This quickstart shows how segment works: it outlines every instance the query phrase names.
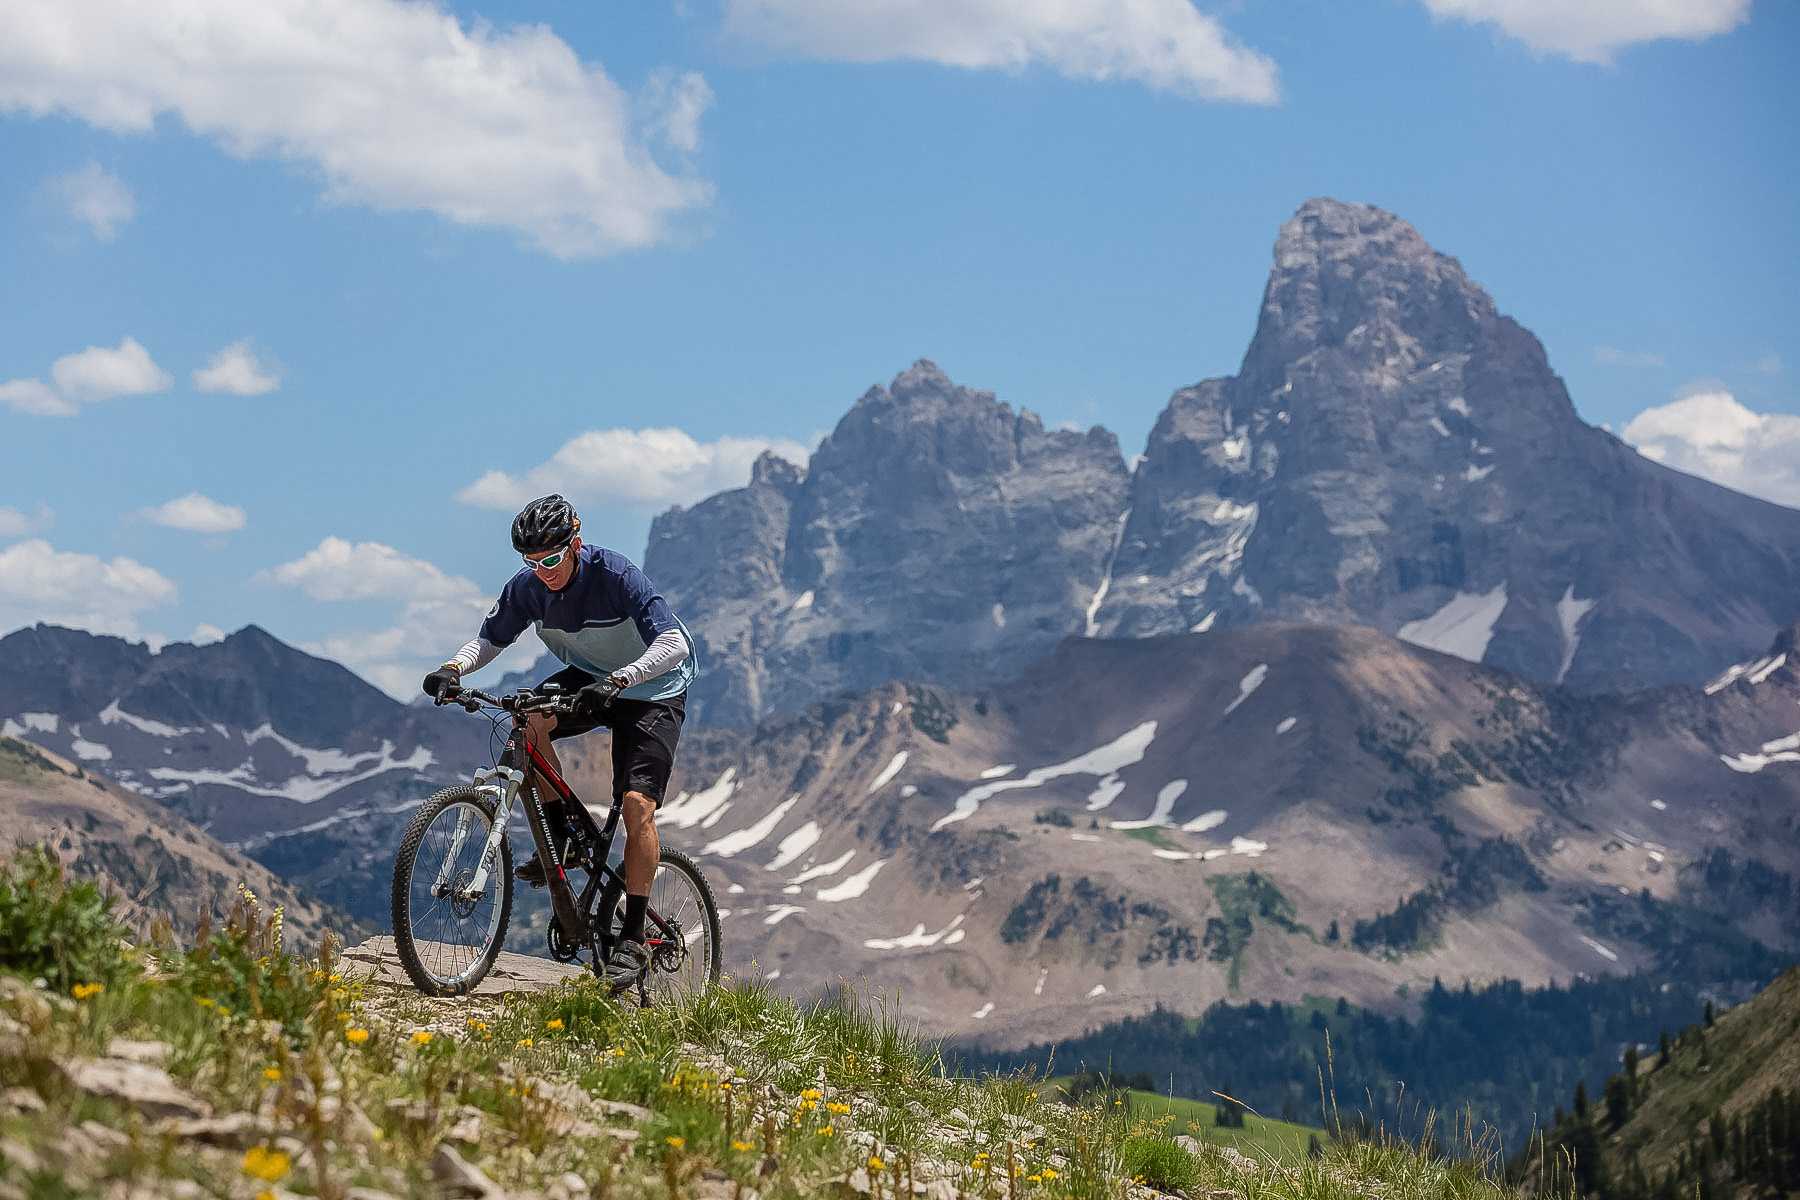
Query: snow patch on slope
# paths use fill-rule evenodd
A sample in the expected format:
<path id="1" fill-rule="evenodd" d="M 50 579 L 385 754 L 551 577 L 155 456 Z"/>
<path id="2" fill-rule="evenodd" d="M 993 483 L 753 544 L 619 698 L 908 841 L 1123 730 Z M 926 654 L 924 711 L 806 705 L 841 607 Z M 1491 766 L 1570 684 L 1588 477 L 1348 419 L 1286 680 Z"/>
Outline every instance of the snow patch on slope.
<path id="1" fill-rule="evenodd" d="M 999 780 L 980 785 L 966 792 L 956 800 L 952 811 L 934 822 L 930 831 L 935 832 L 950 824 L 965 820 L 974 815 L 983 801 L 1004 791 L 1038 787 L 1052 779 L 1075 774 L 1087 774 L 1110 777 L 1125 766 L 1141 761 L 1155 734 L 1157 723 L 1149 720 L 1126 732 L 1111 742 L 1064 762 L 1034 769 L 1020 779 Z"/>
<path id="2" fill-rule="evenodd" d="M 115 699 L 98 715 L 102 723 L 109 725 L 121 722 L 152 736 L 170 738 L 205 732 L 204 727 L 178 727 L 128 713 L 120 707 L 119 701 Z"/>
<path id="3" fill-rule="evenodd" d="M 1253 668 L 1240 682 L 1240 693 L 1225 709 L 1223 715 L 1228 716 L 1234 711 L 1260 687 L 1268 675 L 1268 664 L 1262 663 Z"/>
<path id="4" fill-rule="evenodd" d="M 867 792 L 871 795 L 894 778 L 905 765 L 908 758 L 908 751 L 902 750 L 897 753 L 869 786 Z"/>
<path id="5" fill-rule="evenodd" d="M 1507 585 L 1503 583 L 1486 593 L 1460 592 L 1431 616 L 1404 624 L 1396 634 L 1400 639 L 1415 645 L 1453 655 L 1471 662 L 1481 662 L 1492 636 L 1494 626 L 1508 603 Z"/>
<path id="6" fill-rule="evenodd" d="M 885 865 L 888 860 L 878 860 L 832 887 L 816 891 L 815 895 L 818 900 L 825 902 L 839 902 L 858 898 L 866 893 L 874 877 Z"/>
<path id="7" fill-rule="evenodd" d="M 1596 603 L 1593 599 L 1582 600 L 1575 598 L 1572 583 L 1566 589 L 1563 598 L 1557 602 L 1557 612 L 1562 632 L 1563 646 L 1563 658 L 1554 682 L 1561 684 L 1571 667 L 1579 643 L 1579 627 Z"/>
<path id="8" fill-rule="evenodd" d="M 711 786 L 691 795 L 685 791 L 679 794 L 674 802 L 663 807 L 657 815 L 658 825 L 676 828 L 692 828 L 721 809 L 729 800 L 736 788 L 735 766 L 726 769 L 718 780 Z"/>
<path id="9" fill-rule="evenodd" d="M 821 834 L 820 826 L 816 822 L 808 820 L 803 826 L 791 833 L 778 844 L 776 858 L 767 865 L 766 869 L 772 871 L 781 870 L 797 860 L 808 851 L 819 841 Z"/>
<path id="10" fill-rule="evenodd" d="M 758 845 L 769 836 L 799 800 L 801 795 L 795 794 L 751 825 L 708 844 L 703 849 L 702 854 L 729 857 Z"/>
<path id="11" fill-rule="evenodd" d="M 1164 786 L 1159 792 L 1152 813 L 1147 819 L 1109 822 L 1113 829 L 1127 830 L 1166 826 L 1171 823 L 1169 819 L 1176 801 L 1187 790 L 1188 782 L 1184 779 L 1177 779 Z"/>

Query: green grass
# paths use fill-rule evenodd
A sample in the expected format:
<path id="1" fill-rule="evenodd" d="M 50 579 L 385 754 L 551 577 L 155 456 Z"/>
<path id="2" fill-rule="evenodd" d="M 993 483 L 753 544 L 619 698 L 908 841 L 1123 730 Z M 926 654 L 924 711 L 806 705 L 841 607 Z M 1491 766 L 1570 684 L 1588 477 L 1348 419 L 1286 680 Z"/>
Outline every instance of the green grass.
<path id="1" fill-rule="evenodd" d="M 1128 1104 L 1103 1095 L 1073 1107 L 1030 1073 L 960 1078 L 889 1000 L 842 990 L 799 1004 L 744 980 L 644 1011 L 618 1005 L 587 978 L 537 993 L 438 1001 L 361 982 L 325 948 L 308 960 L 283 950 L 278 919 L 243 892 L 224 927 L 203 931 L 194 946 L 122 951 L 118 927 L 89 931 L 80 952 L 109 954 L 123 966 L 104 986 L 41 991 L 6 975 L 20 964 L 0 953 L 0 1035 L 16 1024 L 30 1036 L 0 1036 L 0 1087 L 35 1091 L 44 1109 L 0 1114 L 0 1181 L 28 1195 L 102 1195 L 120 1181 L 193 1180 L 206 1197 L 248 1197 L 270 1186 L 298 1195 L 340 1198 L 359 1185 L 407 1196 L 431 1191 L 430 1159 L 446 1138 L 506 1190 L 544 1190 L 563 1173 L 578 1173 L 597 1196 L 641 1200 L 698 1196 L 701 1175 L 778 1200 L 829 1195 L 858 1171 L 877 1178 L 883 1198 L 935 1177 L 969 1200 L 1128 1200 L 1138 1180 L 1195 1195 L 1224 1192 L 1250 1200 L 1343 1200 L 1376 1193 L 1389 1200 L 1501 1200 L 1509 1194 L 1471 1168 L 1441 1163 L 1399 1144 L 1328 1146 L 1317 1160 L 1304 1156 L 1306 1130 L 1252 1117 L 1230 1142 L 1264 1164 L 1255 1172 L 1209 1148 L 1193 1155 L 1172 1140 L 1183 1131 L 1210 1136 L 1210 1106 L 1137 1093 Z M 70 1084 L 58 1065 L 99 1054 L 116 1036 L 165 1042 L 173 1080 L 221 1113 L 256 1112 L 260 1125 L 249 1150 L 200 1148 Z M 68 1130 L 89 1119 L 120 1133 L 116 1139 L 68 1138 Z M 600 1101 L 641 1106 L 647 1116 L 623 1118 L 599 1108 Z M 62 883 L 50 883 L 41 910 L 55 912 Z"/>
<path id="2" fill-rule="evenodd" d="M 1135 1116 L 1151 1121 L 1167 1119 L 1170 1134 L 1188 1134 L 1210 1144 L 1233 1148 L 1253 1158 L 1276 1160 L 1291 1164 L 1305 1160 L 1309 1141 L 1315 1136 L 1322 1144 L 1330 1140 L 1324 1129 L 1248 1114 L 1243 1128 L 1223 1128 L 1216 1125 L 1217 1101 L 1172 1097 L 1139 1089 L 1125 1089 L 1122 1093 Z M 1058 1077 L 1048 1082 L 1060 1091 L 1070 1082 L 1069 1077 Z"/>
<path id="3" fill-rule="evenodd" d="M 1155 827 L 1148 827 L 1125 831 L 1125 836 L 1144 842 L 1156 848 L 1174 850 L 1184 849 L 1181 845 L 1170 838 L 1159 829 Z"/>

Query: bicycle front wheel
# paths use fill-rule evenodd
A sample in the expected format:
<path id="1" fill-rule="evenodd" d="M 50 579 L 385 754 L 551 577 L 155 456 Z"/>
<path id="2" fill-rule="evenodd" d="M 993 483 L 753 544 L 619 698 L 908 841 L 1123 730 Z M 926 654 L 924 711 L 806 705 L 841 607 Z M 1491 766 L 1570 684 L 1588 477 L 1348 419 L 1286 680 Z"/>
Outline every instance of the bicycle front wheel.
<path id="1" fill-rule="evenodd" d="M 503 836 L 479 893 L 472 889 L 495 819 L 496 804 L 492 796 L 465 784 L 438 792 L 420 808 L 404 835 L 395 862 L 391 896 L 393 931 L 397 955 L 408 975 L 422 992 L 435 996 L 463 995 L 473 990 L 490 971 L 504 941 L 512 900 L 511 846 Z"/>
<path id="2" fill-rule="evenodd" d="M 649 908 L 658 920 L 646 926 L 646 945 L 650 958 L 644 989 L 657 1001 L 694 993 L 718 982 L 720 974 L 720 922 L 715 897 L 698 865 L 685 852 L 664 848 L 650 889 Z"/>

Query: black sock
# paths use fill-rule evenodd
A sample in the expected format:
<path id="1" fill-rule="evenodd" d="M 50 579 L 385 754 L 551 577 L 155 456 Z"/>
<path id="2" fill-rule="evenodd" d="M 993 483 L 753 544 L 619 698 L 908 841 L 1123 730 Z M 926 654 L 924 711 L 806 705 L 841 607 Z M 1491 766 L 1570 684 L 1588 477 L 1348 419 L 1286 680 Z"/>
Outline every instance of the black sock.
<path id="1" fill-rule="evenodd" d="M 627 895 L 625 899 L 625 913 L 621 935 L 621 939 L 634 941 L 641 944 L 644 940 L 644 934 L 648 896 Z"/>

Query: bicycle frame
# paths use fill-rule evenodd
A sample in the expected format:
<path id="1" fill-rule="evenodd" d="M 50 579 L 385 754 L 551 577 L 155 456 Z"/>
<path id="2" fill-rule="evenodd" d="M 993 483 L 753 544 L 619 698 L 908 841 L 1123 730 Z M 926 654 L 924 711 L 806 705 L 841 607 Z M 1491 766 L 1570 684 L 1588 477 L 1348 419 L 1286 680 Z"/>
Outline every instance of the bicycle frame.
<path id="1" fill-rule="evenodd" d="M 500 843 L 506 836 L 513 804 L 525 794 L 524 808 L 540 863 L 544 864 L 555 918 L 569 946 L 581 946 L 598 941 L 610 931 L 590 929 L 586 916 L 589 901 L 597 890 L 607 895 L 615 885 L 621 895 L 625 888 L 624 878 L 608 861 L 623 812 L 622 799 L 615 797 L 603 824 L 598 826 L 594 852 L 595 866 L 578 902 L 554 850 L 541 800 L 527 773 L 516 765 L 523 757 L 564 803 L 584 812 L 585 804 L 551 764 L 524 736 L 524 724 L 517 716 L 499 766 L 476 772 L 473 781 L 477 787 L 497 795 L 496 813 L 479 864 L 465 894 L 479 897 L 486 889 L 491 864 L 499 862 Z M 646 909 L 646 920 L 662 937 L 646 937 L 646 949 L 653 951 L 673 940 L 686 946 L 680 932 L 652 909 Z M 459 818 L 450 850 L 439 872 L 438 886 L 446 886 L 448 868 L 466 842 L 468 814 Z"/>

